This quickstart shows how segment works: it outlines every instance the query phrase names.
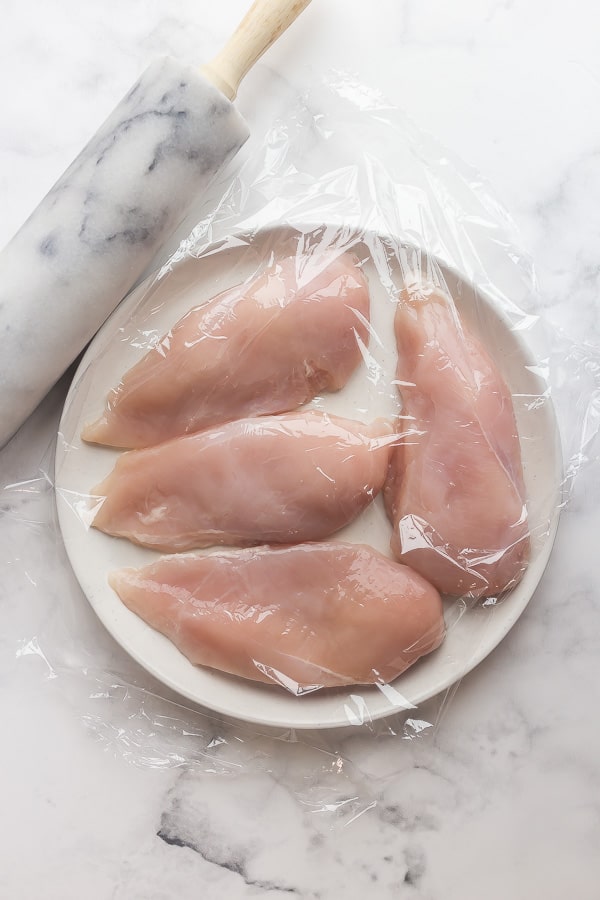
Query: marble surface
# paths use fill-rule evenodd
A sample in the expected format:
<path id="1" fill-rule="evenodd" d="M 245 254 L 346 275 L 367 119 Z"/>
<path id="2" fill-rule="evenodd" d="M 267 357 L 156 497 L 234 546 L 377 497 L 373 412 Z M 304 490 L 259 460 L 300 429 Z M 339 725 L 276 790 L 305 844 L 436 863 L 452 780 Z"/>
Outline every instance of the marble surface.
<path id="1" fill-rule="evenodd" d="M 0 340 L 4 349 L 0 363 L 0 446 L 4 445 L 93 336 L 156 255 L 165 240 L 183 220 L 194 197 L 190 183 L 201 193 L 248 138 L 248 128 L 233 105 L 192 67 L 163 56 L 148 67 L 0 254 Z M 37 363 L 33 370 L 28 362 L 34 353 Z"/>
<path id="2" fill-rule="evenodd" d="M 201 741 L 190 736 L 190 753 L 165 765 L 164 747 L 135 699 L 100 692 L 90 706 L 64 676 L 51 678 L 31 639 L 57 616 L 65 564 L 49 533 L 40 465 L 54 436 L 69 377 L 64 378 L 0 455 L 0 485 L 20 484 L 3 492 L 0 510 L 1 609 L 0 688 L 4 725 L 1 751 L 4 814 L 0 848 L 0 896 L 22 899 L 152 900 L 248 897 L 477 899 L 560 900 L 565 896 L 594 900 L 600 892 L 600 724 L 600 590 L 594 559 L 600 525 L 598 444 L 588 441 L 545 577 L 524 615 L 499 648 L 448 697 L 421 711 L 402 737 L 349 738 L 343 752 L 230 732 L 219 755 L 222 728 L 205 723 Z M 538 0 L 466 0 L 462 4 L 385 0 L 366 9 L 355 0 L 315 0 L 296 26 L 262 61 L 240 92 L 239 107 L 255 134 L 327 69 L 341 69 L 382 90 L 418 123 L 488 178 L 520 228 L 524 247 L 533 254 L 547 315 L 577 340 L 599 345 L 600 64 L 596 48 L 600 12 L 590 0 L 570 5 Z M 147 64 L 167 52 L 187 62 L 203 61 L 218 47 L 246 8 L 242 0 L 216 6 L 191 0 L 142 0 L 98 5 L 5 1 L 0 39 L 0 197 L 0 244 L 6 243 Z M 123 712 L 144 753 L 122 741 Z M 580 427 L 583 440 L 594 429 L 594 409 Z M 100 644 L 109 641 L 92 618 L 87 625 Z M 419 734 L 420 723 L 433 722 L 432 735 Z"/>

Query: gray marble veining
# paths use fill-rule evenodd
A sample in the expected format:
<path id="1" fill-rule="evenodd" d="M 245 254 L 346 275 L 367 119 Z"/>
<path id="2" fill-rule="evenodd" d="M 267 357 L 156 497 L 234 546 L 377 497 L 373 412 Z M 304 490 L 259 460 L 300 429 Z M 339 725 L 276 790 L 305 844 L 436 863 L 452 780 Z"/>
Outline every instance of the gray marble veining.
<path id="1" fill-rule="evenodd" d="M 155 725 L 134 697 L 73 694 L 48 677 L 39 656 L 15 656 L 15 649 L 63 613 L 63 562 L 43 531 L 31 484 L 6 492 L 0 524 L 1 604 L 0 673 L 3 829 L 0 898 L 59 900 L 286 900 L 565 900 L 598 900 L 600 880 L 600 638 L 600 577 L 597 564 L 600 521 L 600 471 L 597 444 L 592 444 L 561 523 L 549 568 L 527 611 L 497 649 L 463 681 L 441 718 L 418 713 L 438 725 L 408 741 L 349 739 L 339 750 L 356 761 L 354 769 L 339 772 L 335 757 L 329 781 L 307 747 L 279 742 L 276 749 L 243 745 L 218 765 L 228 746 L 214 750 L 214 775 L 206 763 L 161 769 Z M 355 72 L 491 180 L 526 234 L 550 315 L 586 341 L 600 346 L 598 106 L 600 102 L 600 5 L 586 0 L 569 9 L 546 0 L 382 1 L 367 8 L 357 0 L 314 2 L 289 34 L 254 71 L 238 101 L 258 135 L 331 67 Z M 102 95 L 109 109 L 111 84 L 128 84 L 153 56 L 166 51 L 191 60 L 205 60 L 246 9 L 250 1 L 156 0 L 131 4 L 109 0 L 101 7 L 72 0 L 4 4 L 0 44 L 2 127 L 0 131 L 0 231 L 7 240 L 39 196 L 31 185 L 48 184 L 96 125 L 85 113 Z M 34 478 L 55 433 L 69 379 L 64 379 L 0 454 L 0 485 Z M 123 724 L 148 734 L 148 765 L 133 765 L 122 737 Z M 110 642 L 90 608 L 85 640 Z M 309 30 L 309 51 L 294 52 L 302 28 Z M 191 733 L 188 744 L 203 753 L 208 741 Z M 64 116 L 51 106 L 64 97 Z M 53 128 L 60 121 L 62 145 Z"/>
<path id="2" fill-rule="evenodd" d="M 10 438 L 129 290 L 165 240 L 185 216 L 190 204 L 248 138 L 248 128 L 231 103 L 191 68 L 166 57 L 150 65 L 137 82 L 0 255 L 0 447 Z"/>

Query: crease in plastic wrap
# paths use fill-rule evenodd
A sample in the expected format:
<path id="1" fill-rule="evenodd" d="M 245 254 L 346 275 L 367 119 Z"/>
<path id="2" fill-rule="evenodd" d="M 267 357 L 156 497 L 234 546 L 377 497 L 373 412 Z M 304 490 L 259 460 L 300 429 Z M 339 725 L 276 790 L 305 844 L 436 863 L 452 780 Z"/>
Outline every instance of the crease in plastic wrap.
<path id="1" fill-rule="evenodd" d="M 38 660 L 102 744 L 140 766 L 191 766 L 210 774 L 268 773 L 277 778 L 298 764 L 306 809 L 333 812 L 347 822 L 369 808 L 386 773 L 383 755 L 390 743 L 431 742 L 459 684 L 514 626 L 530 599 L 542 607 L 543 592 L 535 591 L 550 553 L 558 519 L 579 470 L 592 458 L 599 423 L 599 348 L 575 343 L 545 316 L 532 264 L 518 248 L 512 222 L 481 179 L 376 95 L 347 76 L 336 75 L 284 114 L 252 148 L 233 183 L 213 198 L 213 209 L 162 267 L 129 295 L 91 344 L 71 385 L 58 435 L 36 474 L 2 489 L 16 548 L 26 537 L 32 555 L 20 560 L 8 544 L 8 562 L 22 573 L 23 591 L 38 587 L 38 623 L 22 620 L 17 657 Z"/>

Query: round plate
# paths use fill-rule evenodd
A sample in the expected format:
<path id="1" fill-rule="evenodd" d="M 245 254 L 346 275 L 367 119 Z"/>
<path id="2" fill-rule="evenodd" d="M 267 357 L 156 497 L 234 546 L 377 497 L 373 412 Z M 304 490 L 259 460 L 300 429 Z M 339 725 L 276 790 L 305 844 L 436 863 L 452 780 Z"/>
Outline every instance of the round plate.
<path id="1" fill-rule="evenodd" d="M 325 690 L 297 697 L 276 686 L 259 684 L 193 665 L 170 642 L 127 609 L 108 585 L 107 573 L 117 567 L 145 565 L 158 554 L 89 528 L 92 517 L 88 492 L 112 469 L 119 451 L 82 443 L 79 436 L 83 425 L 100 415 L 106 395 L 119 379 L 187 310 L 255 273 L 272 251 L 283 253 L 299 244 L 308 252 L 322 241 L 328 230 L 285 227 L 236 236 L 225 244 L 211 247 L 198 258 L 183 257 L 138 287 L 121 304 L 92 341 L 78 369 L 65 403 L 57 444 L 55 477 L 59 522 L 68 556 L 79 583 L 100 620 L 123 648 L 153 676 L 188 699 L 223 714 L 255 723 L 296 728 L 334 727 L 376 719 L 402 709 L 410 709 L 460 680 L 495 648 L 525 609 L 547 564 L 557 526 L 562 465 L 555 415 L 544 384 L 540 379 L 533 352 L 489 298 L 440 261 L 434 261 L 466 322 L 480 335 L 512 390 L 521 443 L 532 538 L 531 562 L 521 583 L 499 602 L 485 602 L 469 607 L 461 600 L 445 601 L 447 636 L 441 647 L 387 686 Z M 338 229 L 333 244 L 352 246 L 362 259 L 371 290 L 373 336 L 365 362 L 341 393 L 319 397 L 310 405 L 362 421 L 397 413 L 400 404 L 393 384 L 396 362 L 393 287 L 402 284 L 407 271 L 431 262 L 421 250 L 372 232 L 360 239 Z M 335 537 L 368 544 L 389 555 L 390 526 L 379 497 L 362 516 Z M 377 270 L 369 247 L 395 249 L 384 254 L 388 289 Z"/>

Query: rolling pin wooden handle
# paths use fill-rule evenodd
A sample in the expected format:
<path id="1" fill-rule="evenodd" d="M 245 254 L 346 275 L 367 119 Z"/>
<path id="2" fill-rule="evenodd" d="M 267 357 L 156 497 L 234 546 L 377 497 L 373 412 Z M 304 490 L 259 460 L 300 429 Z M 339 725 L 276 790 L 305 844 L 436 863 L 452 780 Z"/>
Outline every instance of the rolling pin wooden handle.
<path id="1" fill-rule="evenodd" d="M 203 74 L 231 100 L 235 98 L 240 83 L 252 66 L 274 42 L 294 21 L 312 0 L 256 0 L 226 45 L 211 62 L 202 67 Z"/>

